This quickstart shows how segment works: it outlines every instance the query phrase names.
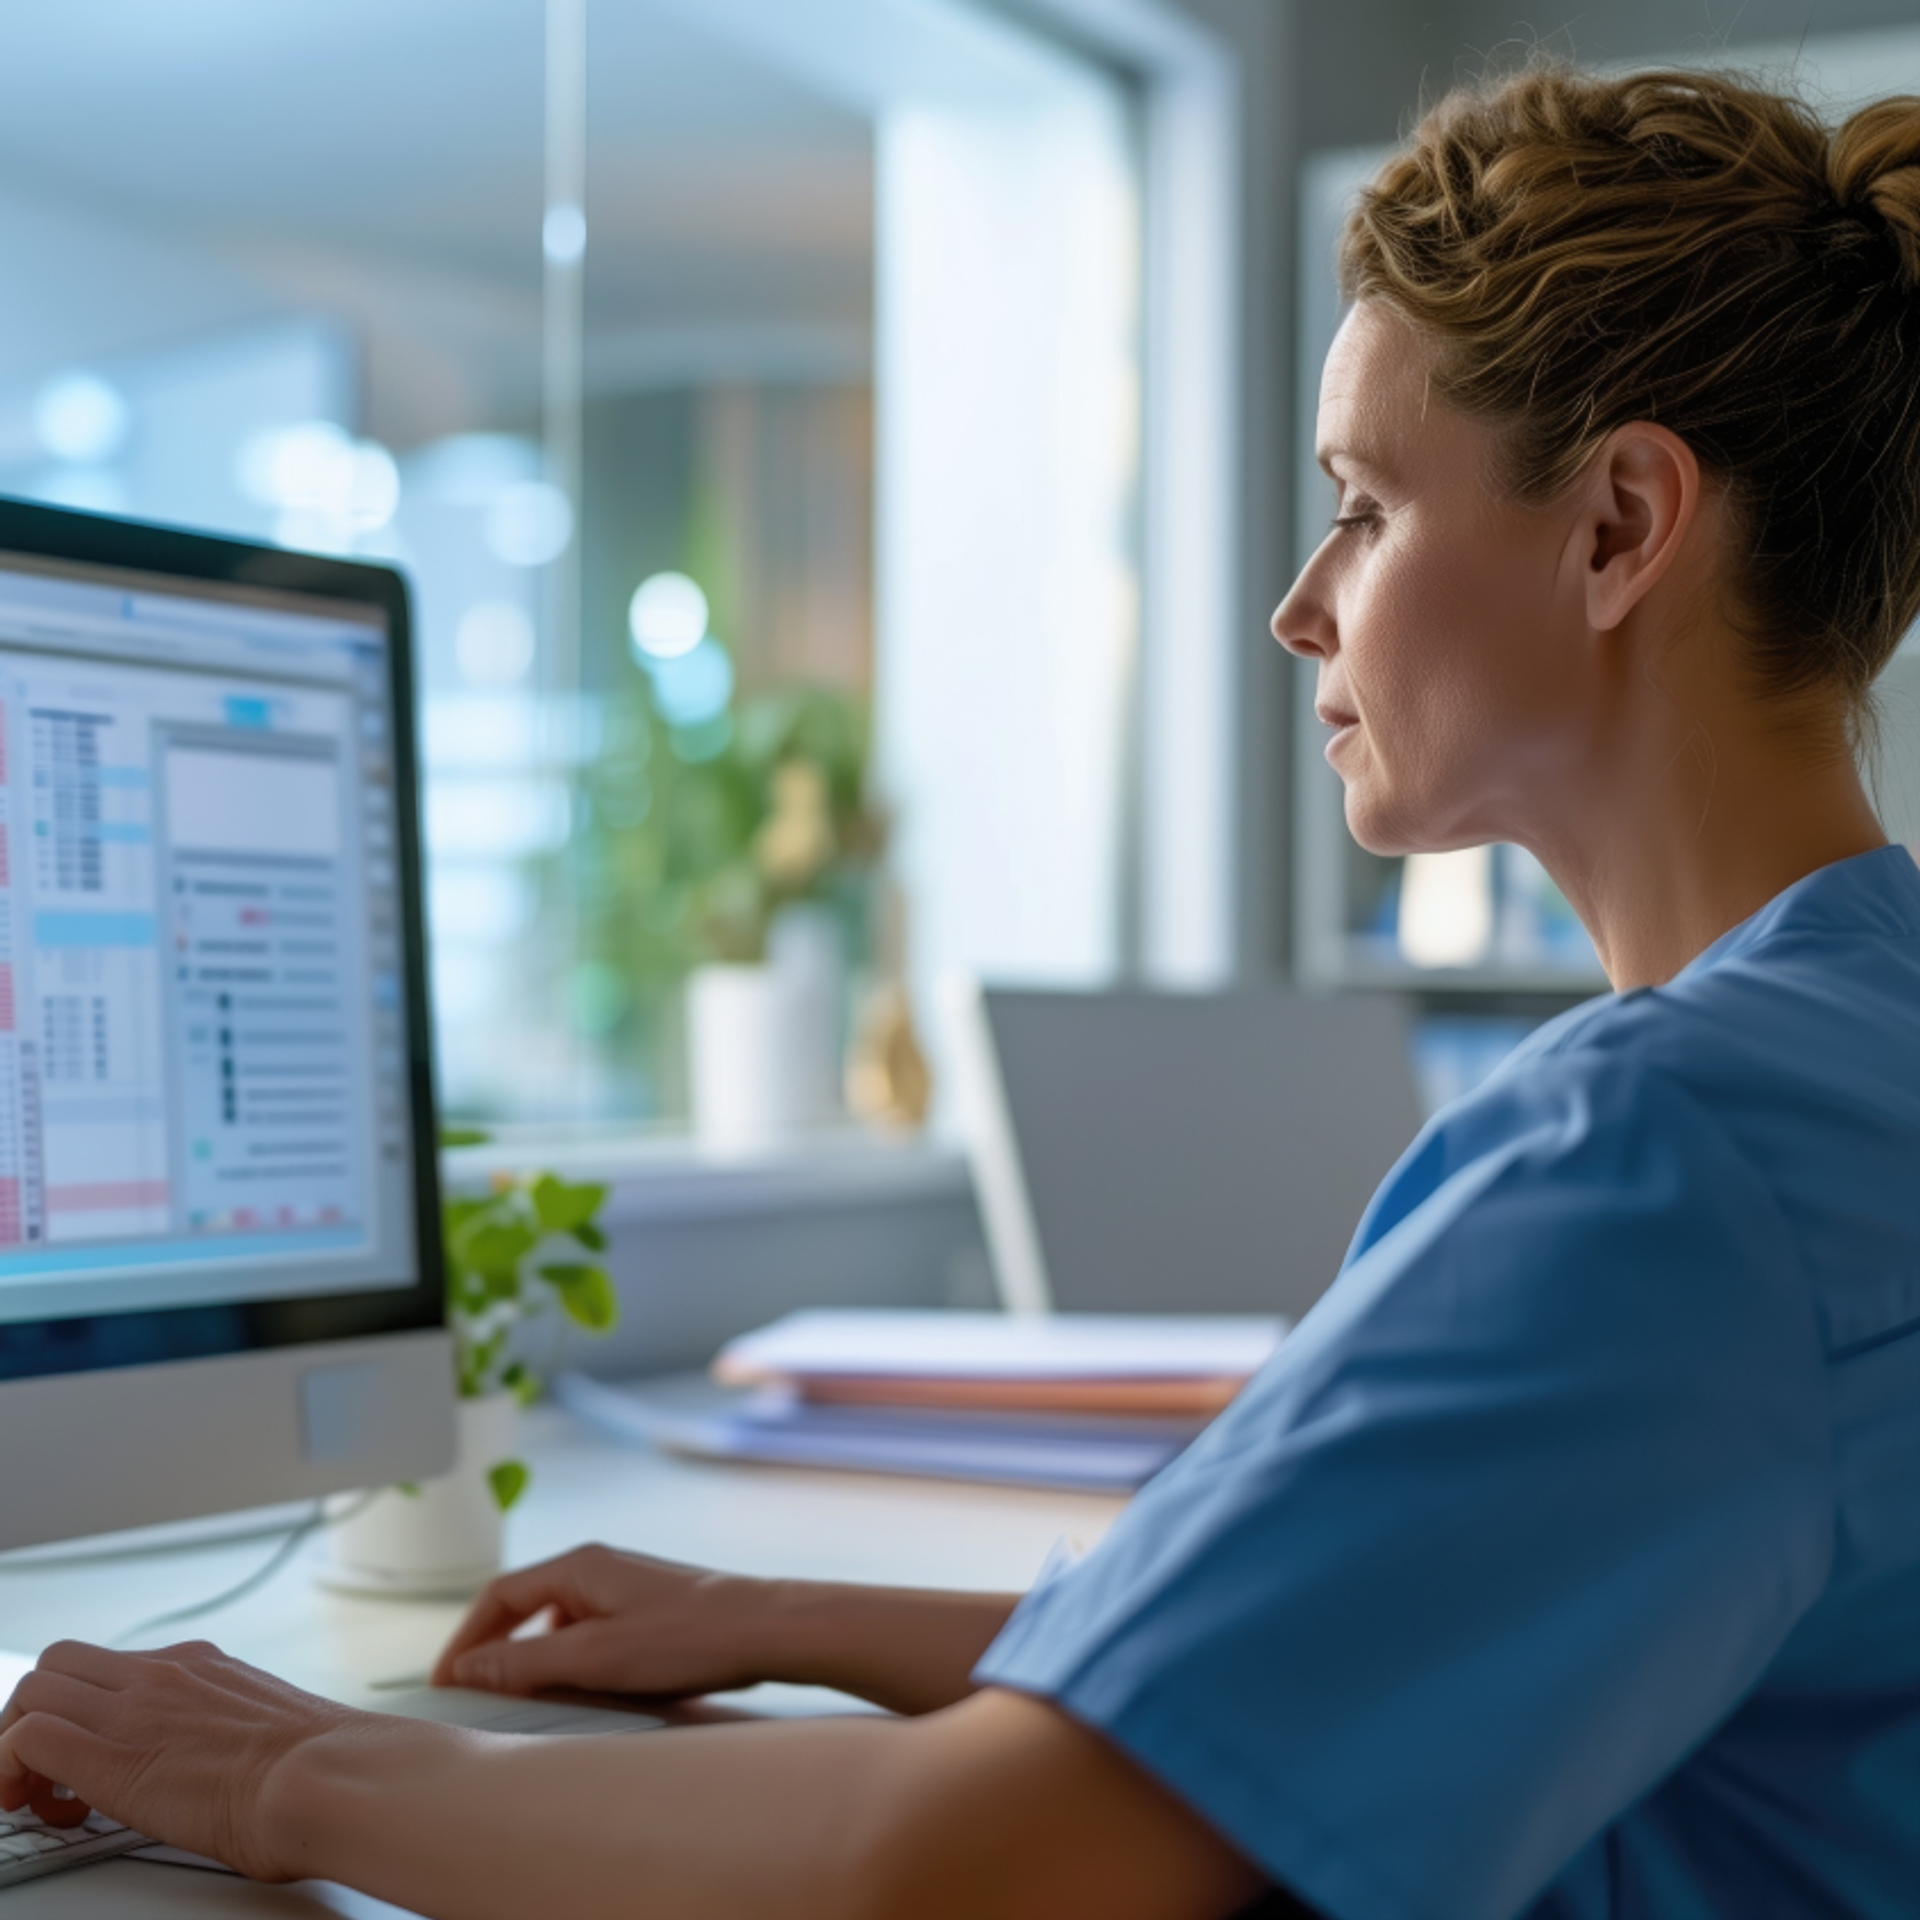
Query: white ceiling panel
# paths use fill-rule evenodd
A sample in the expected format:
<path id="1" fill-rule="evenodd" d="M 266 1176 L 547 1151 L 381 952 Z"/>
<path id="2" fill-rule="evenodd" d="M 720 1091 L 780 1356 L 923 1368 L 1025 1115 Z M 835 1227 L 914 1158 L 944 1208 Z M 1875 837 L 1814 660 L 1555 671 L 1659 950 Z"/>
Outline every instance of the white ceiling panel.
<path id="1" fill-rule="evenodd" d="M 354 323 L 377 363 L 422 377 L 436 353 L 459 364 L 426 381 L 420 423 L 506 402 L 503 389 L 532 388 L 540 274 L 543 8 L 536 0 L 63 0 L 0 8 L 0 235 L 31 292 L 21 311 L 0 315 L 0 384 L 29 379 L 73 358 L 111 353 L 129 331 L 148 340 L 314 303 Z M 869 122 L 653 0 L 589 0 L 587 325 L 603 368 L 664 362 L 639 344 L 649 332 L 685 341 L 713 328 L 736 342 L 865 338 L 871 308 L 872 140 Z"/>

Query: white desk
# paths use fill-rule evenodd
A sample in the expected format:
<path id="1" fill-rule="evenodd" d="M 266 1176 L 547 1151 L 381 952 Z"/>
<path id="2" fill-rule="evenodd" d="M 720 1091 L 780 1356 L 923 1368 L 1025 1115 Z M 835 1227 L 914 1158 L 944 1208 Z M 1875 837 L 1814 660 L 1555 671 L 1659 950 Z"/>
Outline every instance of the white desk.
<path id="1" fill-rule="evenodd" d="M 1097 1540 L 1124 1503 L 1115 1498 L 684 1461 L 603 1441 L 552 1410 L 530 1417 L 527 1453 L 536 1481 L 509 1521 L 508 1552 L 513 1564 L 533 1562 L 589 1539 L 740 1572 L 991 1590 L 1017 1590 L 1029 1583 L 1056 1539 Z M 299 1562 L 264 1589 L 224 1612 L 179 1628 L 176 1637 L 203 1637 L 314 1692 L 378 1709 L 371 1683 L 424 1672 L 463 1611 L 457 1605 L 358 1599 L 322 1591 Z M 257 1541 L 101 1565 L 0 1568 L 0 1646 L 29 1652 L 61 1636 L 106 1640 L 141 1619 L 209 1597 L 259 1565 L 271 1548 Z M 132 1861 L 111 1861 L 0 1892 L 0 1920 L 142 1920 L 146 1916 L 313 1920 L 322 1915 L 393 1916 L 400 1910 L 330 1886 L 262 1887 L 226 1876 Z M 765 1688 L 735 1698 L 762 1712 L 823 1711 L 843 1703 L 838 1696 L 803 1689 Z"/>

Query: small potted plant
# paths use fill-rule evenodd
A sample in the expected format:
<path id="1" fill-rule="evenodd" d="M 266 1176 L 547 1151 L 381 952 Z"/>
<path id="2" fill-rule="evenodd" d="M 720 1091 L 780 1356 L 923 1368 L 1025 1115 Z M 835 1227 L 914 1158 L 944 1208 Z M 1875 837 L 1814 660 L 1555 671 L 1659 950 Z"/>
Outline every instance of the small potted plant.
<path id="1" fill-rule="evenodd" d="M 597 1257 L 607 1244 L 598 1218 L 607 1190 L 545 1172 L 527 1176 L 495 1174 L 482 1194 L 460 1193 L 446 1198 L 442 1220 L 449 1321 L 455 1344 L 458 1439 L 453 1471 L 432 1480 L 337 1498 L 326 1580 L 353 1591 L 422 1598 L 458 1598 L 477 1590 L 501 1568 L 504 1517 L 526 1489 L 531 1473 L 517 1455 L 518 1412 L 539 1393 L 540 1380 L 525 1356 L 524 1326 L 547 1318 L 557 1341 L 570 1324 L 601 1335 L 618 1322 L 618 1297 Z M 444 1137 L 449 1146 L 480 1144 L 485 1136 L 460 1131 Z"/>
<path id="2" fill-rule="evenodd" d="M 580 926 L 577 1015 L 605 1061 L 618 1062 L 655 1111 L 685 1102 L 699 1139 L 720 1148 L 772 1145 L 837 1116 L 848 976 L 869 964 L 873 897 L 886 838 L 884 820 L 868 798 L 869 726 L 865 700 L 827 687 L 794 687 L 743 695 L 709 726 L 694 732 L 668 725 L 643 677 L 605 704 L 603 750 L 581 776 L 584 827 L 552 861 L 557 885 L 562 863 Z"/>

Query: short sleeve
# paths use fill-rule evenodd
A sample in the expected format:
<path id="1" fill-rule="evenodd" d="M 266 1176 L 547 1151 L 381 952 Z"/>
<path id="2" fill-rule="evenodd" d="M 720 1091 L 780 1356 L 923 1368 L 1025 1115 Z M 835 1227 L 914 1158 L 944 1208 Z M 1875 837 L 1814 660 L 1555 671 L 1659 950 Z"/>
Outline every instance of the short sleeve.
<path id="1" fill-rule="evenodd" d="M 1118 1744 L 1266 1870 L 1335 1920 L 1493 1920 L 1522 1911 L 1580 1849 L 1685 1757 L 1740 1701 L 1824 1583 L 1831 1549 L 1830 1434 L 1819 1340 L 1800 1262 L 1766 1189 L 1717 1124 L 1676 1082 L 1582 1054 L 1541 1060 L 1428 1131 L 1382 1190 L 1340 1277 L 1263 1372 L 1187 1453 L 1140 1494 L 1092 1556 L 1027 1597 L 977 1669 L 977 1680 L 1047 1696 Z"/>

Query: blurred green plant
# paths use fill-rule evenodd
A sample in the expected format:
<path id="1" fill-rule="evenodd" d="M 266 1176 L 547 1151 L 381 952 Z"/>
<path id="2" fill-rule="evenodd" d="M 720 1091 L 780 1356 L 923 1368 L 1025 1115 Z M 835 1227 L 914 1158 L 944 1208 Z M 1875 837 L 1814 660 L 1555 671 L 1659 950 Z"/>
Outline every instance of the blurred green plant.
<path id="1" fill-rule="evenodd" d="M 600 754 L 580 773 L 575 833 L 564 852 L 580 942 L 568 990 L 574 1027 L 594 1040 L 604 1058 L 622 1059 L 657 1089 L 667 1022 L 678 1019 L 679 988 L 691 970 L 707 962 L 753 962 L 765 959 L 770 926 L 783 908 L 809 902 L 834 915 L 850 965 L 863 965 L 870 951 L 873 882 L 885 844 L 884 823 L 866 799 L 871 732 L 865 702 L 829 688 L 794 688 L 746 697 L 697 727 L 674 726 L 661 714 L 646 676 L 638 675 L 604 700 Z"/>
<path id="2" fill-rule="evenodd" d="M 617 1294 L 599 1259 L 607 1240 L 598 1218 L 607 1194 L 604 1185 L 567 1182 L 549 1171 L 523 1176 L 495 1174 L 484 1194 L 448 1196 L 442 1206 L 442 1229 L 449 1326 L 454 1338 L 457 1394 L 478 1399 L 505 1390 L 527 1405 L 540 1393 L 541 1379 L 516 1349 L 513 1334 L 523 1324 L 551 1314 L 596 1336 L 611 1331 L 620 1318 Z M 489 1476 L 496 1501 L 504 1512 L 521 1496 L 531 1476 L 523 1462 L 496 1464 Z M 443 1132 L 445 1146 L 482 1145 L 485 1133 L 461 1127 Z"/>

